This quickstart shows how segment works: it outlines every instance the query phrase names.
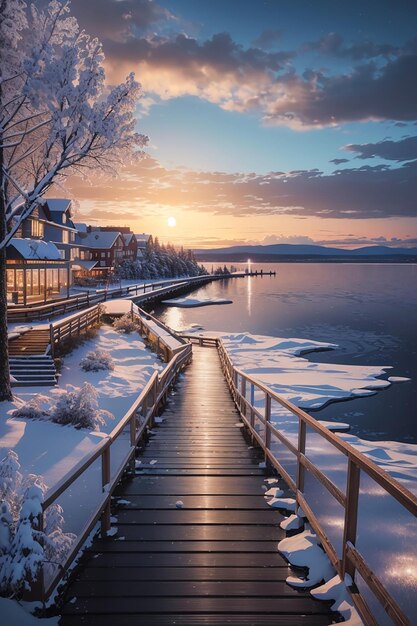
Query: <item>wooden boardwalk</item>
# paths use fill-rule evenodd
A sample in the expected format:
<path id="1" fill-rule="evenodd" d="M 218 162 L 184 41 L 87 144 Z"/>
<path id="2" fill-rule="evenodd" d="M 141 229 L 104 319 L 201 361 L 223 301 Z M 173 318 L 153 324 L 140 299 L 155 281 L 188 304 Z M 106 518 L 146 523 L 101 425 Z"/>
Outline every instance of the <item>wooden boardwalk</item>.
<path id="1" fill-rule="evenodd" d="M 285 535 L 278 525 L 283 515 L 268 506 L 264 498 L 265 472 L 259 465 L 263 458 L 259 450 L 252 447 L 238 424 L 238 415 L 220 369 L 217 349 L 195 347 L 192 363 L 184 374 L 149 442 L 140 452 L 138 469 L 134 478 L 122 484 L 116 497 L 123 501 L 114 512 L 118 532 L 115 538 L 95 541 L 83 559 L 68 590 L 62 611 L 61 626 L 84 624 L 95 626 L 191 626 L 208 625 L 271 626 L 320 625 L 333 623 L 336 619 L 325 603 L 316 601 L 306 592 L 295 591 L 284 582 L 292 570 L 277 551 L 277 543 Z"/>

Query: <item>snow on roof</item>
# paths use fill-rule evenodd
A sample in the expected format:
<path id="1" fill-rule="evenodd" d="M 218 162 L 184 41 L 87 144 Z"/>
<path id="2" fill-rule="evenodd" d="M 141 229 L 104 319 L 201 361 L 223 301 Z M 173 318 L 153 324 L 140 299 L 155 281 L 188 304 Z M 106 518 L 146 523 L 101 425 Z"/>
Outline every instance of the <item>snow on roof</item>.
<path id="1" fill-rule="evenodd" d="M 78 270 L 79 269 L 84 269 L 88 271 L 92 269 L 97 265 L 97 261 L 93 261 L 83 260 L 77 259 L 72 266 L 72 269 Z"/>
<path id="2" fill-rule="evenodd" d="M 123 233 L 122 236 L 124 240 L 125 245 L 128 246 L 131 242 L 134 235 L 133 233 Z"/>
<path id="3" fill-rule="evenodd" d="M 45 241 L 26 238 L 13 238 L 9 245 L 15 248 L 16 251 L 20 254 L 23 259 L 33 260 L 33 259 L 56 260 L 61 260 L 60 252 L 54 243 Z"/>
<path id="4" fill-rule="evenodd" d="M 83 245 L 90 248 L 107 249 L 111 248 L 114 244 L 117 239 L 120 235 L 120 232 L 112 231 L 93 231 L 88 233 L 86 237 L 83 237 L 82 241 Z"/>
<path id="5" fill-rule="evenodd" d="M 71 200 L 62 198 L 46 198 L 45 201 L 50 211 L 57 212 L 65 212 L 66 210 L 71 208 Z"/>
<path id="6" fill-rule="evenodd" d="M 76 229 L 80 232 L 85 233 L 87 232 L 87 224 L 83 223 L 75 223 L 75 225 Z"/>
<path id="7" fill-rule="evenodd" d="M 149 239 L 151 235 L 149 234 L 141 233 L 143 234 L 135 234 L 135 235 L 139 248 L 141 247 L 144 248 Z"/>

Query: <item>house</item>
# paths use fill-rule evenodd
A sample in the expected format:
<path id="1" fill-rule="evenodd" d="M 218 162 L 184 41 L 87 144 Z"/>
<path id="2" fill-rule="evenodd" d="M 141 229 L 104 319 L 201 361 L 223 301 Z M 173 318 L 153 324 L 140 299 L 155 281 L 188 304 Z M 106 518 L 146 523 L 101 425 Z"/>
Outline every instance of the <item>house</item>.
<path id="1" fill-rule="evenodd" d="M 92 276 L 97 276 L 106 277 L 112 272 L 115 262 L 119 259 L 123 259 L 125 244 L 122 234 L 118 231 L 111 231 L 95 230 L 87 226 L 87 232 L 78 231 L 76 239 L 76 243 L 83 247 L 84 250 L 88 250 L 89 254 L 89 261 L 95 263 L 88 272 Z"/>
<path id="2" fill-rule="evenodd" d="M 120 232 L 123 238 L 124 242 L 123 259 L 132 260 L 136 260 L 137 256 L 138 247 L 137 240 L 135 235 L 128 226 L 117 227 L 115 226 L 104 226 L 99 227 L 89 227 L 93 230 L 99 230 L 103 232 Z"/>
<path id="3" fill-rule="evenodd" d="M 69 288 L 72 283 L 71 262 L 79 255 L 79 251 L 75 244 L 76 229 L 72 221 L 71 201 L 64 199 L 47 199 L 37 205 L 30 216 L 23 221 L 7 248 L 6 253 L 7 287 L 8 297 L 15 302 L 24 304 L 28 302 L 45 301 L 57 296 L 68 296 Z"/>
<path id="4" fill-rule="evenodd" d="M 143 256 L 144 251 L 146 248 L 148 241 L 150 237 L 150 234 L 147 234 L 143 233 L 141 234 L 135 234 L 135 237 L 137 241 L 137 250 L 138 248 L 137 256 L 139 257 Z"/>
<path id="5" fill-rule="evenodd" d="M 13 237 L 7 247 L 6 252 L 7 295 L 9 300 L 17 304 L 25 305 L 29 302 L 44 301 L 61 294 L 68 295 L 70 276 L 69 262 L 62 258 L 61 252 L 55 244 L 38 239 Z"/>

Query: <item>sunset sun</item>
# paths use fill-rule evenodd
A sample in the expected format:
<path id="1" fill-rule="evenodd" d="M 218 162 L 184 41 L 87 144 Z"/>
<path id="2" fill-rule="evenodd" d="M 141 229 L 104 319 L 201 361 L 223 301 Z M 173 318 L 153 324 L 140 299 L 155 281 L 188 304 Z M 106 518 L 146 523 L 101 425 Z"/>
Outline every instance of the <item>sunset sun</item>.
<path id="1" fill-rule="evenodd" d="M 177 222 L 175 217 L 171 216 L 167 218 L 167 225 L 172 228 L 174 228 L 176 226 Z"/>

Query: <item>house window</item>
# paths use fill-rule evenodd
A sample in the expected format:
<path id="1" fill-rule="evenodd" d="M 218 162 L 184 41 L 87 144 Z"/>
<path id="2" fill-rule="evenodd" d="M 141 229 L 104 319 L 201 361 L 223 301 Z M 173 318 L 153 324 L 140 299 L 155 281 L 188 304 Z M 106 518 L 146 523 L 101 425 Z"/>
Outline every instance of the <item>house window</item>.
<path id="1" fill-rule="evenodd" d="M 101 252 L 101 258 L 105 258 L 106 256 L 106 252 Z"/>
<path id="2" fill-rule="evenodd" d="M 65 243 L 69 243 L 69 231 L 65 230 L 63 230 L 62 235 L 62 242 Z"/>

